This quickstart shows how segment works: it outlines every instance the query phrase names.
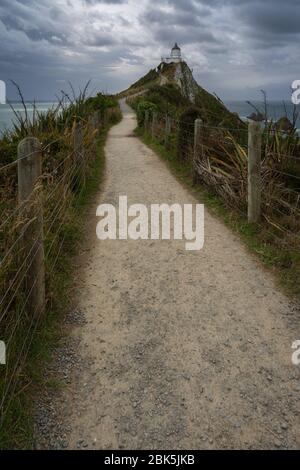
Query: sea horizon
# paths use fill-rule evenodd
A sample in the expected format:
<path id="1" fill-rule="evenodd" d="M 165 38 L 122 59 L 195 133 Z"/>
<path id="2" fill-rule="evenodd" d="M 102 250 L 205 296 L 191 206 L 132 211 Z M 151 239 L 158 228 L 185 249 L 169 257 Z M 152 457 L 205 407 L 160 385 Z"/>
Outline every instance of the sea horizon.
<path id="1" fill-rule="evenodd" d="M 22 114 L 25 114 L 22 102 L 15 100 L 16 101 L 11 100 L 9 103 L 0 105 L 0 138 L 6 130 L 12 130 L 15 117 L 14 113 L 10 106 L 10 104 L 14 105 L 16 110 Z M 294 105 L 283 100 L 269 100 L 267 104 L 268 112 L 268 119 L 276 121 L 287 113 L 287 116 L 291 121 L 293 116 Z M 254 108 L 248 104 L 246 100 L 223 100 L 224 105 L 232 112 L 237 113 L 241 119 L 246 120 L 249 115 L 254 112 Z M 33 112 L 33 104 L 35 104 L 37 110 L 41 112 L 47 112 L 47 110 L 56 105 L 59 101 L 43 100 L 33 101 L 25 100 L 29 116 L 32 116 Z M 262 101 L 254 100 L 248 100 L 263 113 L 264 113 L 264 104 Z M 300 108 L 298 105 L 297 110 L 299 109 L 296 124 L 296 128 L 300 133 Z"/>

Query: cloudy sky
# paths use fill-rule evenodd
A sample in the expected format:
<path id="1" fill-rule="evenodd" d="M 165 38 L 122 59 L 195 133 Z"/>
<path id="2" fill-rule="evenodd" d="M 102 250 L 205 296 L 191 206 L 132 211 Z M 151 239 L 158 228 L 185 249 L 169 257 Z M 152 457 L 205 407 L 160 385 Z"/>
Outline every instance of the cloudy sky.
<path id="1" fill-rule="evenodd" d="M 177 41 L 198 82 L 207 89 L 215 92 L 223 99 L 256 99 L 261 88 L 266 90 L 270 99 L 289 99 L 292 80 L 300 79 L 300 0 L 202 0 L 0 0 L 0 79 L 7 81 L 12 78 L 20 85 L 27 99 L 52 100 L 61 89 L 66 89 L 69 80 L 77 87 L 84 85 L 88 79 L 92 79 L 91 92 L 95 90 L 114 92 L 123 89 L 159 63 L 161 55 L 169 55 L 170 47 Z M 8 82 L 8 98 L 15 98 L 13 89 Z"/>

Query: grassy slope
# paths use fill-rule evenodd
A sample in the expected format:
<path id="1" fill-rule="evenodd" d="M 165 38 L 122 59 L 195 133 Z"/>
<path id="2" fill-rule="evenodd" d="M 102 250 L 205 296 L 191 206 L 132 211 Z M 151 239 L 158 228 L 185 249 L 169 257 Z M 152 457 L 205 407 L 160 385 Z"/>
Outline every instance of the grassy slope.
<path id="1" fill-rule="evenodd" d="M 122 96 L 128 96 L 143 91 L 143 97 L 137 98 L 137 101 L 144 99 L 155 104 L 159 112 L 163 113 L 167 112 L 174 116 L 178 116 L 192 104 L 187 97 L 183 96 L 175 80 L 177 64 L 171 63 L 169 64 L 159 65 L 157 73 L 155 69 L 151 70 L 144 76 L 119 95 Z M 187 78 L 183 80 L 182 89 L 187 91 L 187 84 L 192 82 L 195 89 L 195 101 L 194 105 L 198 108 L 199 114 L 204 122 L 214 125 L 219 125 L 231 127 L 244 127 L 244 123 L 234 114 L 230 112 L 220 100 L 197 84 L 192 77 L 191 71 L 186 63 L 182 61 L 181 65 L 182 75 Z M 167 82 L 160 86 L 160 74 Z"/>
<path id="2" fill-rule="evenodd" d="M 65 229 L 68 242 L 67 248 L 58 260 L 59 265 L 57 271 L 59 273 L 56 277 L 54 286 L 56 294 L 56 303 L 54 307 L 46 312 L 45 319 L 32 345 L 27 361 L 28 365 L 23 375 L 24 388 L 15 399 L 3 425 L 0 430 L 0 449 L 27 449 L 32 447 L 33 439 L 33 428 L 34 424 L 33 413 L 34 396 L 48 387 L 57 387 L 61 385 L 53 378 L 46 379 L 44 375 L 45 364 L 50 362 L 53 349 L 58 346 L 64 335 L 62 320 L 69 306 L 69 300 L 66 294 L 71 286 L 73 268 L 72 263 L 72 258 L 76 254 L 79 243 L 82 238 L 85 217 L 84 210 L 98 191 L 103 176 L 105 163 L 104 154 L 104 146 L 108 128 L 101 131 L 97 143 L 97 154 L 90 177 L 85 188 L 75 201 L 72 220 Z"/>
<path id="3" fill-rule="evenodd" d="M 159 79 L 159 76 L 155 69 L 151 69 L 146 75 L 142 77 L 128 88 L 129 89 L 124 90 L 118 94 L 118 97 L 131 96 L 129 95 L 135 94 L 148 89 L 151 86 L 158 83 Z"/>

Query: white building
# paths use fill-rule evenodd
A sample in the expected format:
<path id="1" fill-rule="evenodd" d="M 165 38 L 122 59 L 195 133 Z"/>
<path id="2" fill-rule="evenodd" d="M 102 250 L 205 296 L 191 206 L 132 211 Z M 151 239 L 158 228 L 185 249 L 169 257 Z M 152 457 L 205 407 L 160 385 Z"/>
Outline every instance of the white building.
<path id="1" fill-rule="evenodd" d="M 162 57 L 161 61 L 164 63 L 178 63 L 182 61 L 181 52 L 181 50 L 177 43 L 176 42 L 173 48 L 172 48 L 170 57 Z"/>

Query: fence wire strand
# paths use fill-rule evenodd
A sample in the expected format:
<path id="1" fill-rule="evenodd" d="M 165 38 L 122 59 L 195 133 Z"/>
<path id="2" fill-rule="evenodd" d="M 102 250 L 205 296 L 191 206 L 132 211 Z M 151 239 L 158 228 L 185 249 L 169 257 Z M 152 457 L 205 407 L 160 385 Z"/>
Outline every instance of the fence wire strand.
<path id="1" fill-rule="evenodd" d="M 30 300 L 36 289 L 40 273 L 46 269 L 46 278 L 50 280 L 62 255 L 63 250 L 68 242 L 64 228 L 69 216 L 72 212 L 76 198 L 80 196 L 85 187 L 90 168 L 94 160 L 96 131 L 100 128 L 98 111 L 96 118 L 80 124 L 79 142 L 75 143 L 72 138 L 67 141 L 66 135 L 52 141 L 20 158 L 0 167 L 0 174 L 10 169 L 17 168 L 20 160 L 27 159 L 38 152 L 46 159 L 57 155 L 54 145 L 62 141 L 67 142 L 65 156 L 57 154 L 59 159 L 53 166 L 47 162 L 46 169 L 38 179 L 29 199 L 17 204 L 17 197 L 12 198 L 7 206 L 2 209 L 3 219 L 0 226 L 0 276 L 4 281 L 0 291 L 0 325 L 1 339 L 5 341 L 7 353 L 7 362 L 5 375 L 0 384 L 0 422 L 2 421 L 10 402 L 18 391 L 18 379 L 37 329 L 42 318 L 42 311 L 30 310 Z M 43 213 L 43 236 L 45 245 L 44 254 L 45 264 L 32 274 L 32 268 L 37 259 L 41 245 L 41 239 L 35 236 L 36 225 L 40 219 L 41 209 Z M 12 346 L 18 340 L 22 328 L 22 336 L 17 349 Z M 67 128 L 68 135 L 72 135 L 74 128 Z M 107 119 L 103 116 L 105 124 Z"/>

